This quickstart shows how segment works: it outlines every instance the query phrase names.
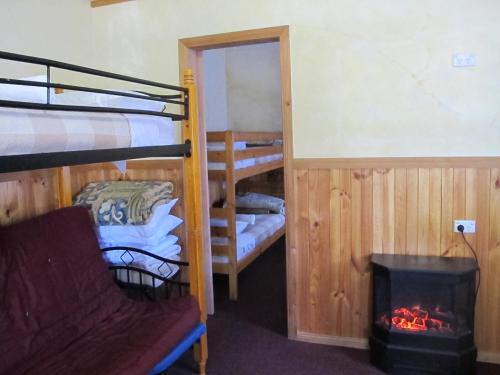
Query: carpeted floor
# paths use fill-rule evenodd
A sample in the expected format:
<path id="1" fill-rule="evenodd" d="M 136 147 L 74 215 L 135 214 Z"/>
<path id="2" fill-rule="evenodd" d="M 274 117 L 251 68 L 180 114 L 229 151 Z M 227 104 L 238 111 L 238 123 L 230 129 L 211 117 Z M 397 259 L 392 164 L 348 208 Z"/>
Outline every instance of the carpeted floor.
<path id="1" fill-rule="evenodd" d="M 239 275 L 239 302 L 232 302 L 228 300 L 227 278 L 218 276 L 214 279 L 216 314 L 208 319 L 209 358 L 206 375 L 320 375 L 337 374 L 368 375 L 384 374 L 369 364 L 368 351 L 312 344 L 288 340 L 286 336 L 286 282 L 284 241 L 282 239 Z M 164 375 L 196 375 L 196 368 L 190 352 L 180 360 L 175 366 L 164 373 Z M 479 363 L 477 375 L 500 374 L 500 366 Z"/>

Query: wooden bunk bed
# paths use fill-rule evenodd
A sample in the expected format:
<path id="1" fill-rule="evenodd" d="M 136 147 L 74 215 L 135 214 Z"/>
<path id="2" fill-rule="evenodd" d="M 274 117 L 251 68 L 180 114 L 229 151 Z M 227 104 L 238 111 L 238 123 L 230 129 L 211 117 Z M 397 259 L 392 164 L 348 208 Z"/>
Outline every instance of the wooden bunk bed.
<path id="1" fill-rule="evenodd" d="M 210 207 L 210 217 L 218 219 L 227 220 L 227 227 L 211 227 L 211 237 L 218 237 L 227 238 L 227 242 L 223 244 L 212 244 L 212 267 L 214 273 L 227 274 L 229 278 L 229 298 L 236 301 L 238 297 L 238 274 L 276 241 L 285 234 L 285 223 L 257 245 L 250 251 L 242 256 L 238 257 L 236 218 L 236 184 L 241 180 L 283 168 L 283 148 L 282 141 L 283 137 L 281 132 L 246 132 L 225 131 L 223 132 L 207 132 L 207 144 L 214 143 L 223 146 L 214 151 L 207 147 L 208 177 L 211 184 L 211 201 L 224 199 L 224 207 Z M 242 149 L 237 149 L 236 144 L 244 143 L 249 146 Z"/>
<path id="2" fill-rule="evenodd" d="M 196 91 L 191 70 L 185 70 L 183 86 L 173 86 L 46 59 L 9 53 L 0 51 L 0 59 L 44 66 L 48 69 L 46 82 L 24 81 L 13 79 L 0 78 L 0 84 L 47 89 L 47 99 L 46 103 L 39 103 L 0 99 L 0 109 L 19 111 L 65 111 L 82 113 L 125 114 L 166 117 L 175 121 L 182 121 L 182 143 L 163 145 L 63 151 L 6 155 L 0 152 L 0 225 L 9 225 L 59 208 L 71 206 L 74 197 L 88 182 L 118 180 L 172 180 L 180 199 L 173 212 L 184 219 L 185 225 L 176 233 L 187 253 L 189 292 L 198 302 L 201 313 L 201 324 L 206 324 L 206 306 L 204 282 L 203 253 L 201 235 L 201 190 L 199 164 L 199 142 Z M 136 84 L 156 90 L 169 90 L 169 94 L 147 94 L 148 99 L 178 106 L 178 113 L 154 112 L 149 110 L 79 105 L 63 105 L 51 103 L 50 90 L 70 90 L 146 100 L 144 92 L 128 92 L 97 89 L 51 82 L 50 75 L 54 68 Z M 206 333 L 195 346 L 195 354 L 199 367 L 200 374 L 204 374 L 208 354 Z M 112 162 L 128 161 L 126 171 L 119 171 Z"/>

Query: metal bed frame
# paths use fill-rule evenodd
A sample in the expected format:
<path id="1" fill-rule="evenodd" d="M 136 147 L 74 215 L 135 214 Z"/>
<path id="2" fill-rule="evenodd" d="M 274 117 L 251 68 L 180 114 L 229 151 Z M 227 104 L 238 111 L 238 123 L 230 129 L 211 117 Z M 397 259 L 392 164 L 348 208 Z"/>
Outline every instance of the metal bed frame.
<path id="1" fill-rule="evenodd" d="M 120 256 L 121 264 L 109 264 L 108 269 L 112 271 L 115 282 L 123 289 L 125 289 L 129 297 L 145 297 L 150 300 L 156 300 L 158 297 L 158 290 L 160 285 L 157 286 L 157 280 L 164 283 L 163 291 L 166 299 L 174 295 L 180 296 L 185 294 L 189 289 L 189 283 L 184 281 L 180 278 L 182 274 L 182 267 L 189 267 L 189 262 L 170 260 L 144 250 L 131 247 L 116 246 L 101 249 L 103 253 L 114 251 L 123 251 Z M 134 253 L 142 254 L 161 261 L 157 269 L 152 271 L 140 268 L 135 265 Z M 137 272 L 139 279 L 139 283 L 133 283 L 131 280 L 131 272 Z M 126 281 L 122 280 L 118 277 L 118 272 L 123 269 L 126 274 Z M 152 285 L 148 285 L 144 283 L 144 275 L 151 277 Z M 175 265 L 180 268 L 175 273 L 170 265 Z"/>
<path id="2" fill-rule="evenodd" d="M 0 51 L 0 60 L 4 60 L 46 66 L 46 82 L 27 81 L 0 77 L 0 84 L 16 85 L 47 88 L 47 98 L 46 103 L 23 102 L 0 99 L 0 107 L 63 111 L 72 111 L 106 113 L 138 114 L 165 117 L 170 118 L 175 121 L 188 120 L 189 106 L 188 89 L 181 87 L 108 72 L 42 58 Z M 183 156 L 190 157 L 191 151 L 191 143 L 188 139 L 184 144 L 162 146 L 138 147 L 61 152 L 0 156 L 0 173 L 22 171 L 38 169 L 124 160 L 148 157 L 168 157 Z M 60 89 L 96 93 L 100 94 L 135 98 L 147 101 L 161 102 L 179 106 L 182 114 L 169 113 L 156 111 L 120 108 L 52 104 L 50 100 L 50 89 Z M 143 85 L 153 88 L 159 88 L 176 92 L 175 94 L 162 95 L 141 91 L 133 93 L 102 89 L 51 82 L 51 68 L 53 68 Z"/>

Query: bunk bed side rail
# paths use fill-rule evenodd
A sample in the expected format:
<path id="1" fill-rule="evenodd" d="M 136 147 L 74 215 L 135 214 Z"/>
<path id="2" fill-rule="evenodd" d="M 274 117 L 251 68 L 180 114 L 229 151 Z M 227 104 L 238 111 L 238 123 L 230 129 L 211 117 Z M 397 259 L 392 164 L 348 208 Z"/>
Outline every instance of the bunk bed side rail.
<path id="1" fill-rule="evenodd" d="M 46 82 L 0 78 L 0 84 L 28 86 L 46 88 L 47 90 L 47 96 L 46 103 L 41 103 L 23 102 L 8 100 L 0 100 L 0 107 L 5 107 L 31 109 L 56 110 L 91 112 L 123 113 L 132 114 L 141 114 L 166 117 L 170 117 L 174 120 L 186 120 L 188 117 L 188 100 L 187 96 L 188 90 L 184 87 L 166 84 L 162 83 L 128 76 L 76 65 L 53 60 L 18 54 L 2 51 L 0 51 L 0 59 L 29 64 L 40 65 L 46 67 Z M 117 96 L 130 97 L 148 101 L 154 101 L 180 105 L 182 108 L 181 115 L 173 113 L 166 113 L 162 111 L 146 111 L 128 108 L 97 107 L 66 105 L 57 105 L 51 104 L 51 100 L 50 89 L 65 89 Z M 51 68 L 66 70 L 98 77 L 108 78 L 131 83 L 139 84 L 151 87 L 160 88 L 178 92 L 174 95 L 169 95 L 155 94 L 136 90 L 137 94 L 112 90 L 108 90 L 72 85 L 51 82 Z"/>

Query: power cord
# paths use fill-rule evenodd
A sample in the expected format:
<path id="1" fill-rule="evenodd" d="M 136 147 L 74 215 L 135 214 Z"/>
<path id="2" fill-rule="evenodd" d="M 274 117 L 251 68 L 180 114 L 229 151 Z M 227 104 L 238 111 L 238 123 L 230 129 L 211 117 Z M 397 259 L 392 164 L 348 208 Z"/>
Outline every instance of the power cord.
<path id="1" fill-rule="evenodd" d="M 463 225 L 457 225 L 457 230 L 461 233 L 463 241 L 464 241 L 472 252 L 474 257 L 475 258 L 478 269 L 478 280 L 475 293 L 475 302 L 477 299 L 477 297 L 481 281 L 481 272 L 477 255 L 475 251 L 468 241 L 467 240 L 464 234 L 464 229 L 465 229 Z"/>

